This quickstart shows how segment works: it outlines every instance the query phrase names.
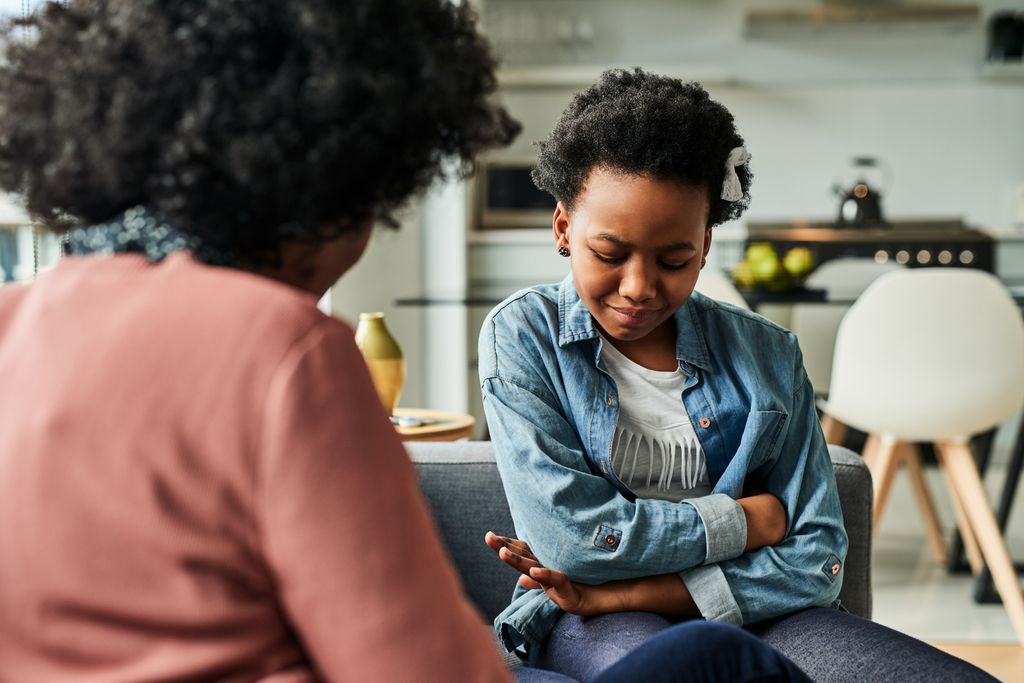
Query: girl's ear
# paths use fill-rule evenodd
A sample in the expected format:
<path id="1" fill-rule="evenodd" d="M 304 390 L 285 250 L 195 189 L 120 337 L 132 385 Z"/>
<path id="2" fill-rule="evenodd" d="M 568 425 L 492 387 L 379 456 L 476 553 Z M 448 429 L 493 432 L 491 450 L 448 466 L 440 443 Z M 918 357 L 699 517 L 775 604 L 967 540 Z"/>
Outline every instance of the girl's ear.
<path id="1" fill-rule="evenodd" d="M 552 221 L 553 233 L 556 247 L 569 247 L 569 229 L 571 222 L 571 216 L 566 206 L 560 200 L 557 204 L 553 214 Z"/>
<path id="2" fill-rule="evenodd" d="M 706 260 L 712 241 L 712 228 L 705 228 L 705 237 L 702 254 L 702 260 Z"/>

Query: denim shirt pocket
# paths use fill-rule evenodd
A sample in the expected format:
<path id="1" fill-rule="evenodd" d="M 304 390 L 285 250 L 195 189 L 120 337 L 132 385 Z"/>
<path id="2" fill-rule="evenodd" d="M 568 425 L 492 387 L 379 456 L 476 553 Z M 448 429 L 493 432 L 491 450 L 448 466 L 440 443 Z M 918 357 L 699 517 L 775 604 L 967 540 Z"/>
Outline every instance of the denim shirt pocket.
<path id="1" fill-rule="evenodd" d="M 787 412 L 779 410 L 766 410 L 764 411 L 753 411 L 749 413 L 737 453 L 745 455 L 747 460 L 744 468 L 746 472 L 750 473 L 762 467 L 770 467 L 777 458 L 783 441 L 781 437 L 790 416 Z"/>

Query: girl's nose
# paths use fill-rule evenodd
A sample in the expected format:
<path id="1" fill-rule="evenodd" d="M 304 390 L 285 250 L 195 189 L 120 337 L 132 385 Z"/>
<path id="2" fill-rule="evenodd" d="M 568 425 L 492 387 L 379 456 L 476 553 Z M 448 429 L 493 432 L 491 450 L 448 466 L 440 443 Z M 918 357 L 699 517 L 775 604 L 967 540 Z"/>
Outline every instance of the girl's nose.
<path id="1" fill-rule="evenodd" d="M 638 302 L 644 301 L 656 297 L 656 283 L 655 276 L 647 266 L 635 259 L 623 272 L 622 278 L 619 285 L 619 294 L 625 298 Z"/>

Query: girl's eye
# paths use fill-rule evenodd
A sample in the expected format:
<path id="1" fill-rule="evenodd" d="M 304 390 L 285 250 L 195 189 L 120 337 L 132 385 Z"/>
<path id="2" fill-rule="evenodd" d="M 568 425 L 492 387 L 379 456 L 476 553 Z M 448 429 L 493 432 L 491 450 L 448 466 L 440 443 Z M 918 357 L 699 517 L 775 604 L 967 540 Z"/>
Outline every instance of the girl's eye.
<path id="1" fill-rule="evenodd" d="M 624 257 L 616 257 L 606 256 L 594 251 L 593 253 L 597 259 L 605 263 L 615 265 L 623 263 L 627 259 Z"/>
<path id="2" fill-rule="evenodd" d="M 663 269 L 671 271 L 676 271 L 684 269 L 691 263 L 688 261 L 680 264 L 670 263 L 665 263 L 663 262 L 660 264 Z"/>

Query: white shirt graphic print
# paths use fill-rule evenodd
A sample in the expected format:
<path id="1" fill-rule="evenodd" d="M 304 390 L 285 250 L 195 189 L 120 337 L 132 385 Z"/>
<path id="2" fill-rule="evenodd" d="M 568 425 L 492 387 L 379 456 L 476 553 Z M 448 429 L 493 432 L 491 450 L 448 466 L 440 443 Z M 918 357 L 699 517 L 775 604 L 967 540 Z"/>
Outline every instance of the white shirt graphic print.
<path id="1" fill-rule="evenodd" d="M 619 415 L 613 440 L 611 464 L 613 472 L 639 498 L 654 498 L 676 502 L 710 494 L 711 488 L 704 454 L 682 402 L 682 392 L 686 377 L 682 373 L 650 370 L 630 360 L 604 338 L 601 353 L 607 369 L 616 383 L 619 399 Z"/>

